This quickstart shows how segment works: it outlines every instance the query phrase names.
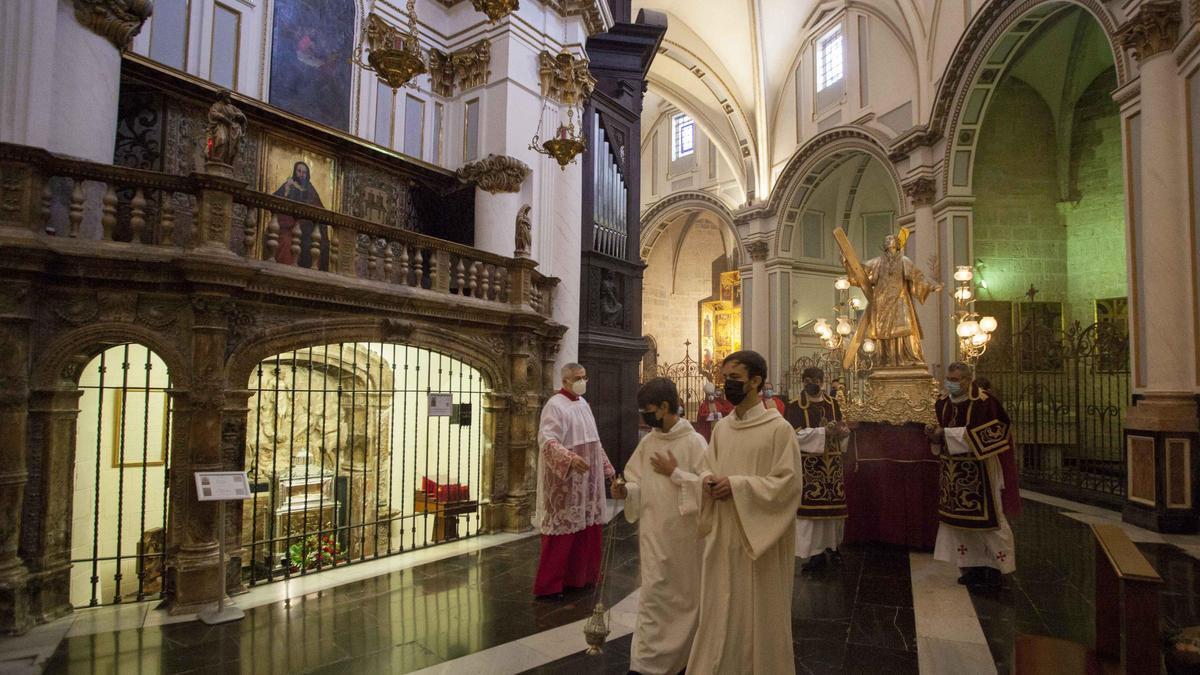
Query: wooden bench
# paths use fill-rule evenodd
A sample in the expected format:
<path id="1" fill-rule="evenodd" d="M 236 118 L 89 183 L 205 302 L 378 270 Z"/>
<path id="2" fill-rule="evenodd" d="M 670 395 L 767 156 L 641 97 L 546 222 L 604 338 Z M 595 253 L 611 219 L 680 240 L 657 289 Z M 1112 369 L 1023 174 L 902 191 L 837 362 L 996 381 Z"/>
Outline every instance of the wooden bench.
<path id="1" fill-rule="evenodd" d="M 1119 526 L 1112 524 L 1092 524 L 1091 528 L 1095 537 L 1096 555 L 1095 619 L 1096 633 L 1096 648 L 1065 640 L 1036 635 L 1018 634 L 1014 644 L 1013 672 L 1020 675 L 1054 675 L 1124 673 L 1131 675 L 1154 675 L 1161 671 L 1161 640 L 1159 634 L 1159 609 L 1158 588 L 1162 581 L 1156 571 Z"/>

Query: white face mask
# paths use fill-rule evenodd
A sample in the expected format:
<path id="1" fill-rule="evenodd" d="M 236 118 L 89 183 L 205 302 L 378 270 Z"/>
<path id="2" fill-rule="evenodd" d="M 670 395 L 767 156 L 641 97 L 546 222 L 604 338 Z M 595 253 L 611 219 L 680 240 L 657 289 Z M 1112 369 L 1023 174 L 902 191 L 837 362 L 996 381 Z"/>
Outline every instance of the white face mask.
<path id="1" fill-rule="evenodd" d="M 586 393 L 587 387 L 587 379 L 580 379 L 571 384 L 571 391 L 577 396 L 582 396 Z"/>

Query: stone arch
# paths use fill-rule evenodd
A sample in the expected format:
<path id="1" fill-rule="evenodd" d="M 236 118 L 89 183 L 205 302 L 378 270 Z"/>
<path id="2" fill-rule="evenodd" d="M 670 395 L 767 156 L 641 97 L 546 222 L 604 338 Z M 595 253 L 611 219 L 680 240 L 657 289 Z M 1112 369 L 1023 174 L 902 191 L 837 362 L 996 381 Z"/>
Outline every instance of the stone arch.
<path id="1" fill-rule="evenodd" d="M 878 162 L 886 171 L 899 208 L 898 217 L 907 212 L 906 201 L 903 197 L 900 179 L 894 164 L 889 158 L 883 139 L 873 131 L 861 127 L 841 126 L 829 130 L 815 137 L 799 149 L 788 162 L 781 173 L 764 215 L 780 214 L 773 241 L 772 255 L 781 255 L 786 240 L 796 223 L 794 215 L 789 219 L 789 214 L 797 213 L 810 192 L 831 167 L 837 165 L 856 155 L 864 154 Z"/>
<path id="2" fill-rule="evenodd" d="M 319 345 L 342 342 L 392 342 L 428 349 L 458 360 L 478 370 L 484 376 L 487 386 L 497 392 L 505 392 L 511 388 L 506 366 L 501 359 L 509 351 L 502 337 L 493 337 L 475 339 L 457 331 L 393 319 L 344 319 L 300 322 L 280 326 L 239 347 L 228 360 L 226 374 L 231 387 L 241 388 L 261 361 L 277 354 Z"/>
<path id="3" fill-rule="evenodd" d="M 61 388 L 76 385 L 82 369 L 94 357 L 107 348 L 121 343 L 139 343 L 156 353 L 166 364 L 171 373 L 175 388 L 186 389 L 191 386 L 192 376 L 188 358 L 174 346 L 170 340 L 157 332 L 136 324 L 112 322 L 102 322 L 68 331 L 37 352 L 38 356 L 33 365 L 30 386 L 32 390 Z"/>
<path id="4" fill-rule="evenodd" d="M 1063 10 L 1078 7 L 1084 9 L 1100 26 L 1112 53 L 1119 88 L 1130 82 L 1132 70 L 1128 54 L 1120 45 L 1118 34 L 1120 23 L 1100 0 L 992 0 L 976 15 L 957 45 L 939 85 L 928 129 L 927 142 L 945 138 L 946 146 L 942 163 L 942 195 L 971 195 L 977 139 L 995 89 L 1028 38 L 1036 34 L 1039 26 Z"/>
<path id="5" fill-rule="evenodd" d="M 723 201 L 708 193 L 699 191 L 686 191 L 673 194 L 657 202 L 642 215 L 643 227 L 640 234 L 640 255 L 643 260 L 647 259 L 653 246 L 674 220 L 682 211 L 703 210 L 713 213 L 722 227 L 727 229 L 727 233 L 731 234 L 738 260 L 746 259 L 744 247 L 733 225 L 734 221 L 733 214 Z"/>

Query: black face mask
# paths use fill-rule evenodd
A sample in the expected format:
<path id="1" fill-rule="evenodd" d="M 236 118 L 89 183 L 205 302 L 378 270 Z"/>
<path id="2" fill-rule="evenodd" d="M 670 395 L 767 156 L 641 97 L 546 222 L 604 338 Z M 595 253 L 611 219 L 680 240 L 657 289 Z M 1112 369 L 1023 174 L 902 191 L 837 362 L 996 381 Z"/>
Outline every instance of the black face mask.
<path id="1" fill-rule="evenodd" d="M 810 396 L 815 396 L 819 394 L 821 390 L 821 386 L 816 383 L 809 382 L 804 384 L 804 391 Z"/>
<path id="2" fill-rule="evenodd" d="M 664 420 L 662 419 L 656 418 L 656 413 L 653 411 L 642 411 L 641 414 L 643 420 L 650 428 L 661 429 L 664 425 Z"/>
<path id="3" fill-rule="evenodd" d="M 745 383 L 738 381 L 726 379 L 724 386 L 725 398 L 736 406 L 742 402 L 747 396 Z"/>

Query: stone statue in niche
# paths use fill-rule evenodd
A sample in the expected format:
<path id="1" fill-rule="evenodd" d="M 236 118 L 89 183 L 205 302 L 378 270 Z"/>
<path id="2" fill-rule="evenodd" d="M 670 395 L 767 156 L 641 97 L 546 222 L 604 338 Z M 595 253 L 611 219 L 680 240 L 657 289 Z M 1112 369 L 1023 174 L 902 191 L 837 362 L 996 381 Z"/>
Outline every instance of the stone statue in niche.
<path id="1" fill-rule="evenodd" d="M 603 326 L 617 328 L 622 327 L 623 321 L 623 305 L 620 300 L 619 281 L 616 273 L 610 270 L 602 270 L 601 275 L 601 281 L 599 295 L 600 324 Z"/>
<path id="2" fill-rule="evenodd" d="M 222 90 L 218 95 L 217 101 L 213 103 L 208 112 L 208 123 L 206 129 L 205 157 L 207 166 L 215 165 L 224 169 L 231 175 L 232 167 L 240 152 L 246 124 L 246 117 L 232 102 L 232 93 L 228 90 Z"/>
<path id="3" fill-rule="evenodd" d="M 522 206 L 518 212 L 516 219 L 515 250 L 515 257 L 521 258 L 525 258 L 529 257 L 532 243 L 532 225 L 530 216 L 531 206 L 527 204 Z"/>

